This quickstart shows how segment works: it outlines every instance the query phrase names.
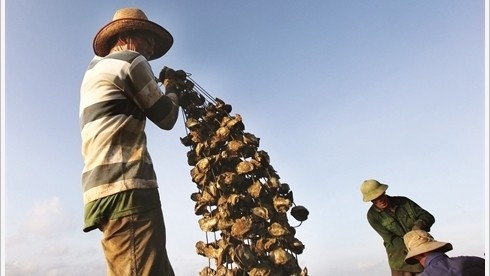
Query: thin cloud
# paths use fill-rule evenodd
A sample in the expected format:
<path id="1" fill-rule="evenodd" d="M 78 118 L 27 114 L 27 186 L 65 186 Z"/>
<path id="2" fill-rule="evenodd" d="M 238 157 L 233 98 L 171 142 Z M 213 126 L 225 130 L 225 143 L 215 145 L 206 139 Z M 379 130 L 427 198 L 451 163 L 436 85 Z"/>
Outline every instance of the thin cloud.
<path id="1" fill-rule="evenodd" d="M 63 212 L 63 207 L 60 199 L 56 196 L 52 197 L 52 198 L 39 202 L 34 203 L 34 205 L 29 211 L 25 221 L 25 228 L 27 232 L 33 235 L 40 235 L 44 237 L 51 237 L 55 236 L 58 237 L 61 235 L 72 226 L 71 220 L 67 214 Z"/>
<path id="2" fill-rule="evenodd" d="M 7 251 L 5 267 L 6 275 L 18 276 L 47 275 L 51 276 L 64 275 L 98 275 L 105 271 L 105 266 L 98 242 L 86 240 L 97 238 L 96 235 L 85 235 L 73 221 L 67 212 L 64 202 L 57 195 L 50 198 L 35 202 L 28 210 L 24 216 L 20 216 L 18 223 L 8 226 L 9 234 L 6 238 L 6 247 Z M 88 266 L 86 264 L 96 264 Z"/>

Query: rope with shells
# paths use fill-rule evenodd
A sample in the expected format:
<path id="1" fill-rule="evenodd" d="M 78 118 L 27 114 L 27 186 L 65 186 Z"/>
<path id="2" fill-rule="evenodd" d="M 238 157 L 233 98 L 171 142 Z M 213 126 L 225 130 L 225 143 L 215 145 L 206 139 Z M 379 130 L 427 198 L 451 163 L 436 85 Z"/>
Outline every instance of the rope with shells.
<path id="1" fill-rule="evenodd" d="M 180 102 L 183 112 L 187 136 L 180 139 L 183 145 L 190 148 L 187 154 L 188 164 L 193 167 L 189 173 L 198 190 L 190 196 L 195 203 L 194 212 L 199 218 L 198 222 L 202 231 L 206 232 L 206 241 L 197 241 L 196 246 L 196 253 L 208 258 L 208 265 L 200 271 L 199 276 L 213 276 L 252 275 L 260 276 L 287 275 L 308 276 L 307 267 L 301 268 L 298 263 L 298 255 L 302 253 L 305 247 L 303 243 L 295 237 L 297 227 L 307 219 L 309 212 L 305 207 L 294 203 L 293 194 L 288 184 L 281 182 L 279 176 L 272 166 L 267 152 L 259 149 L 259 138 L 245 131 L 245 126 L 239 114 L 231 115 L 232 106 L 218 98 L 214 98 L 193 80 L 184 71 L 180 70 L 175 72 L 177 77 L 177 87 L 181 91 Z M 289 224 L 287 212 L 300 223 L 294 227 Z M 164 69 L 157 80 L 161 82 Z"/>

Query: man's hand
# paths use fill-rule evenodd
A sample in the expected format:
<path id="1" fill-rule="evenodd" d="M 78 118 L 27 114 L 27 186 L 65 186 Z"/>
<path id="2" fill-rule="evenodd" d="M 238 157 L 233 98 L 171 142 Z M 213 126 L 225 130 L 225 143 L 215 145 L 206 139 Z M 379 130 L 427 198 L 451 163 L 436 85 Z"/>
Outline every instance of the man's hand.
<path id="1" fill-rule="evenodd" d="M 411 229 L 412 230 L 426 230 L 424 229 L 425 227 L 425 223 L 421 220 L 417 220 L 413 225 Z"/>
<path id="2" fill-rule="evenodd" d="M 173 69 L 165 66 L 160 72 L 159 76 L 159 80 L 163 83 L 166 88 L 170 86 L 178 90 L 183 90 L 181 89 L 185 88 L 187 74 L 186 72 L 182 70 L 178 70 L 176 71 Z"/>
<path id="3" fill-rule="evenodd" d="M 159 81 L 162 82 L 165 88 L 165 95 L 171 98 L 174 103 L 179 106 L 182 104 L 183 95 L 188 93 L 184 93 L 186 89 L 190 91 L 193 86 L 188 85 L 193 83 L 187 80 L 187 73 L 181 69 L 176 71 L 173 69 L 165 66 L 161 71 L 159 75 Z"/>
<path id="4" fill-rule="evenodd" d="M 193 91 L 194 84 L 191 80 L 187 79 L 188 74 L 182 70 L 178 70 L 176 71 L 171 68 L 165 66 L 161 71 L 159 75 L 158 81 L 162 82 L 165 87 L 165 94 L 171 97 L 174 102 L 179 106 L 186 107 L 192 104 L 200 105 L 204 104 L 205 100 L 203 96 Z"/>

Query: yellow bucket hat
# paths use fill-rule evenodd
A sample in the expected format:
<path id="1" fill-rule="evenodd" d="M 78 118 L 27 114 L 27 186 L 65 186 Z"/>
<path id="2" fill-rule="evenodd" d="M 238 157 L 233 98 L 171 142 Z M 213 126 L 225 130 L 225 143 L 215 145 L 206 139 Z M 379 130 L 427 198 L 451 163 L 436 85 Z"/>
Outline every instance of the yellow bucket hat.
<path id="1" fill-rule="evenodd" d="M 412 257 L 425 253 L 436 250 L 440 252 L 446 252 L 452 250 L 453 248 L 451 244 L 447 242 L 443 242 L 437 241 L 427 232 L 423 230 L 413 230 L 408 232 L 404 236 L 404 242 L 406 247 L 408 251 L 405 261 L 408 264 L 416 264 L 418 261 Z"/>

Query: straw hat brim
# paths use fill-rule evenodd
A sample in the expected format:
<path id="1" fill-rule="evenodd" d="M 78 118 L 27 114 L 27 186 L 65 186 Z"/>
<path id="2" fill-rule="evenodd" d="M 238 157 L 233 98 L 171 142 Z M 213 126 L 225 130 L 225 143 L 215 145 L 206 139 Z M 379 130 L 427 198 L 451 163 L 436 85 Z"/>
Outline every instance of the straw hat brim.
<path id="1" fill-rule="evenodd" d="M 452 244 L 445 242 L 434 241 L 427 243 L 423 244 L 418 247 L 414 249 L 409 251 L 404 261 L 408 264 L 415 264 L 419 262 L 414 257 L 421 254 L 432 251 L 446 252 L 451 250 L 453 249 Z"/>
<path id="2" fill-rule="evenodd" d="M 155 45 L 153 54 L 148 60 L 153 60 L 159 58 L 165 54 L 171 47 L 173 43 L 173 37 L 165 28 L 151 21 L 147 20 L 127 18 L 123 18 L 112 21 L 100 29 L 93 41 L 93 48 L 96 55 L 103 57 L 109 54 L 111 46 L 109 42 L 115 36 L 125 31 L 140 30 L 152 31 L 155 35 Z"/>

